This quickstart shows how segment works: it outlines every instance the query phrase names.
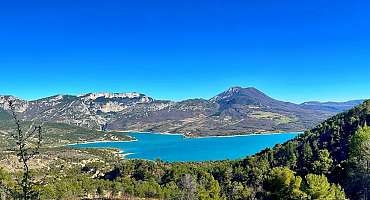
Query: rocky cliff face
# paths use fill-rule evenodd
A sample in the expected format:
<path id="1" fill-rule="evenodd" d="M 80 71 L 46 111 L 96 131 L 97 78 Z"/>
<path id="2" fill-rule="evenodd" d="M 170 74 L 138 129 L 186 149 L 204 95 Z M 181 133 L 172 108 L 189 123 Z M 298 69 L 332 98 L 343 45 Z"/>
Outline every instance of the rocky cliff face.
<path id="1" fill-rule="evenodd" d="M 191 99 L 179 102 L 156 100 L 141 93 L 90 93 L 77 96 L 65 95 L 58 95 L 33 101 L 25 101 L 12 96 L 0 96 L 0 108 L 8 110 L 7 100 L 14 101 L 18 114 L 25 120 L 31 120 L 59 122 L 97 129 L 106 128 L 112 130 L 124 130 L 153 131 L 190 134 L 197 135 L 213 135 L 240 134 L 254 132 L 277 131 L 293 131 L 306 129 L 336 113 L 334 112 L 317 110 L 306 108 L 301 105 L 275 100 L 254 88 L 233 87 L 209 100 L 201 99 Z"/>
<path id="2" fill-rule="evenodd" d="M 6 110 L 10 109 L 9 108 L 7 101 L 10 100 L 14 102 L 18 114 L 25 120 L 49 121 L 67 123 L 90 128 L 99 129 L 101 125 L 106 123 L 110 120 L 110 116 L 123 111 L 138 104 L 153 102 L 153 99 L 142 94 L 136 93 L 91 93 L 78 96 L 64 95 L 58 95 L 33 101 L 24 101 L 11 96 L 0 96 L 0 106 Z"/>

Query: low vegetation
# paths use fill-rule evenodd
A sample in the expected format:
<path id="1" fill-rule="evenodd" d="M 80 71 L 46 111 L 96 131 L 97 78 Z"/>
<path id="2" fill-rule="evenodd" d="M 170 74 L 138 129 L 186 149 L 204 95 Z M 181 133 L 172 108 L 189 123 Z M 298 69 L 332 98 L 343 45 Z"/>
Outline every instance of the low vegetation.
<path id="1" fill-rule="evenodd" d="M 275 121 L 276 121 L 277 124 L 285 124 L 292 123 L 299 120 L 294 117 L 291 117 L 283 115 L 278 113 L 270 112 L 258 111 L 256 111 L 249 114 L 250 117 L 258 119 L 271 119 Z"/>
<path id="2" fill-rule="evenodd" d="M 110 132 L 98 131 L 80 127 L 76 126 L 59 123 L 42 123 L 43 131 L 43 147 L 51 147 L 62 146 L 67 144 L 92 141 L 101 141 L 108 140 L 106 141 L 123 140 L 130 140 L 131 138 L 124 134 L 117 132 Z M 7 140 L 9 133 L 13 131 L 15 127 L 13 121 L 9 120 L 0 121 L 0 144 L 2 144 L 0 148 L 6 148 L 9 144 L 10 140 Z M 22 123 L 22 127 L 27 128 L 33 125 L 35 123 L 28 121 Z"/>

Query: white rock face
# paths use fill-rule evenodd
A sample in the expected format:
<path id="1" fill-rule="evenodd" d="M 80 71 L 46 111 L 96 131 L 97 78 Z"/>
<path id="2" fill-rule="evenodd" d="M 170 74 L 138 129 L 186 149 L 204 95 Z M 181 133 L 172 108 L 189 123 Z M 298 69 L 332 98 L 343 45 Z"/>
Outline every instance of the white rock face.
<path id="1" fill-rule="evenodd" d="M 140 97 L 140 93 L 133 92 L 131 93 L 92 93 L 80 95 L 79 97 L 82 97 L 83 100 L 94 100 L 100 97 L 109 98 L 136 98 Z"/>
<path id="2" fill-rule="evenodd" d="M 90 105 L 90 106 L 89 110 L 100 111 L 104 113 L 116 112 L 120 112 L 128 108 L 129 107 L 135 106 L 137 104 L 144 103 L 148 103 L 153 101 L 153 99 L 149 97 L 142 94 L 135 92 L 131 92 L 133 93 L 92 93 L 84 94 L 79 96 L 82 102 L 86 103 L 84 104 Z M 106 101 L 99 102 L 93 101 L 99 98 L 104 98 L 105 100 Z M 123 100 L 125 101 L 120 101 Z"/>
<path id="3" fill-rule="evenodd" d="M 0 96 L 0 107 L 6 110 L 9 110 L 10 108 L 8 102 L 11 101 L 13 102 L 15 109 L 16 112 L 20 112 L 21 113 L 26 111 L 28 107 L 29 103 L 27 101 L 21 100 L 13 96 Z"/>
<path id="4" fill-rule="evenodd" d="M 58 95 L 54 97 L 49 100 L 52 101 L 54 102 L 62 100 L 64 96 L 62 95 Z"/>
<path id="5" fill-rule="evenodd" d="M 109 102 L 107 103 L 102 105 L 102 107 L 98 110 L 100 110 L 105 113 L 112 112 L 119 112 L 127 108 L 127 106 L 125 105 L 121 105 L 116 102 Z"/>
<path id="6" fill-rule="evenodd" d="M 141 104 L 142 103 L 147 103 L 152 101 L 152 99 L 150 97 L 144 96 L 140 99 Z"/>
<path id="7" fill-rule="evenodd" d="M 226 99 L 234 95 L 239 92 L 243 88 L 239 87 L 234 87 L 230 88 L 226 91 L 210 99 L 211 102 L 216 102 L 221 100 Z"/>
<path id="8" fill-rule="evenodd" d="M 3 105 L 8 103 L 8 101 L 14 101 L 18 100 L 16 97 L 12 96 L 0 96 L 0 104 L 2 104 Z"/>

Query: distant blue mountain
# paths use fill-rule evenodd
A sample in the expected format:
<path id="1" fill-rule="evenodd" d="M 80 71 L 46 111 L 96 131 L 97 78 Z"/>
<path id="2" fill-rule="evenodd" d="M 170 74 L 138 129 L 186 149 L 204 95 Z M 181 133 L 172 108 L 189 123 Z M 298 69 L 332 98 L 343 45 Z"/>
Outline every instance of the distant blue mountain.
<path id="1" fill-rule="evenodd" d="M 364 102 L 364 100 L 350 100 L 352 101 L 340 102 L 327 102 L 311 101 L 302 103 L 301 105 L 303 108 L 321 111 L 336 112 L 342 112 L 350 109 Z"/>

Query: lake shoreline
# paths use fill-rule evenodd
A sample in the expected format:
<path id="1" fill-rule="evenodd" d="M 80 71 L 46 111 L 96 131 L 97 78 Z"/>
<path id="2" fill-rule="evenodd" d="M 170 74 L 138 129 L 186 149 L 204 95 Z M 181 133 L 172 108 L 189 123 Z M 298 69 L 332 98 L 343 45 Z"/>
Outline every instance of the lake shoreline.
<path id="1" fill-rule="evenodd" d="M 216 136 L 218 135 L 213 136 L 209 136 L 193 137 L 185 137 L 188 138 L 195 138 L 193 139 L 201 138 L 199 139 L 206 138 L 224 138 L 241 137 L 253 136 L 266 135 L 275 135 L 286 134 L 290 134 L 303 133 L 303 131 L 298 131 L 296 132 L 273 132 L 259 133 L 243 134 L 228 135 L 224 135 Z"/>
<path id="2" fill-rule="evenodd" d="M 142 132 L 137 132 L 119 131 L 123 134 L 127 134 L 138 142 L 124 141 L 114 141 L 104 140 L 84 142 L 66 145 L 73 148 L 98 148 L 103 149 L 110 148 L 115 149 L 115 155 L 120 158 L 125 159 L 141 159 L 154 160 L 158 158 L 170 162 L 194 162 L 213 161 L 229 159 L 231 160 L 244 158 L 246 156 L 251 155 L 266 148 L 272 148 L 275 144 L 283 143 L 294 138 L 303 132 L 291 132 L 257 133 L 222 136 L 213 136 L 190 138 L 183 134 L 179 134 Z M 192 152 L 190 154 L 186 152 Z"/>
<path id="3" fill-rule="evenodd" d="M 100 140 L 92 141 L 88 141 L 77 143 L 73 143 L 62 145 L 65 146 L 71 146 L 83 144 L 88 144 L 103 143 L 115 143 L 130 142 L 135 142 L 139 141 L 135 138 L 134 140 Z"/>
<path id="4" fill-rule="evenodd" d="M 183 138 L 190 138 L 195 139 L 200 138 L 222 138 L 241 137 L 248 136 L 267 135 L 287 134 L 304 133 L 304 131 L 296 131 L 284 132 L 279 130 L 268 132 L 270 131 L 253 133 L 241 134 L 221 135 L 217 135 L 197 136 L 191 136 L 190 134 L 178 133 L 158 132 L 137 131 L 132 130 L 123 131 L 119 130 L 112 130 L 112 132 L 123 133 L 136 133 L 149 134 L 168 135 L 180 135 L 185 137 Z"/>
<path id="5" fill-rule="evenodd" d="M 182 136 L 186 139 L 196 139 L 217 138 L 229 138 L 240 137 L 257 136 L 270 135 L 291 134 L 304 133 L 304 131 L 290 132 L 274 132 L 256 133 L 244 134 L 226 135 L 222 135 L 195 137 L 190 137 L 186 134 L 178 133 L 169 133 L 153 132 L 133 131 L 120 131 L 116 130 L 112 132 L 123 133 L 137 133 L 144 134 L 165 135 Z M 136 139 L 130 140 L 104 140 L 88 141 L 84 142 L 67 144 L 63 145 L 64 146 L 72 146 L 82 144 L 86 144 L 107 143 L 115 143 L 132 142 L 136 142 L 140 140 Z"/>

